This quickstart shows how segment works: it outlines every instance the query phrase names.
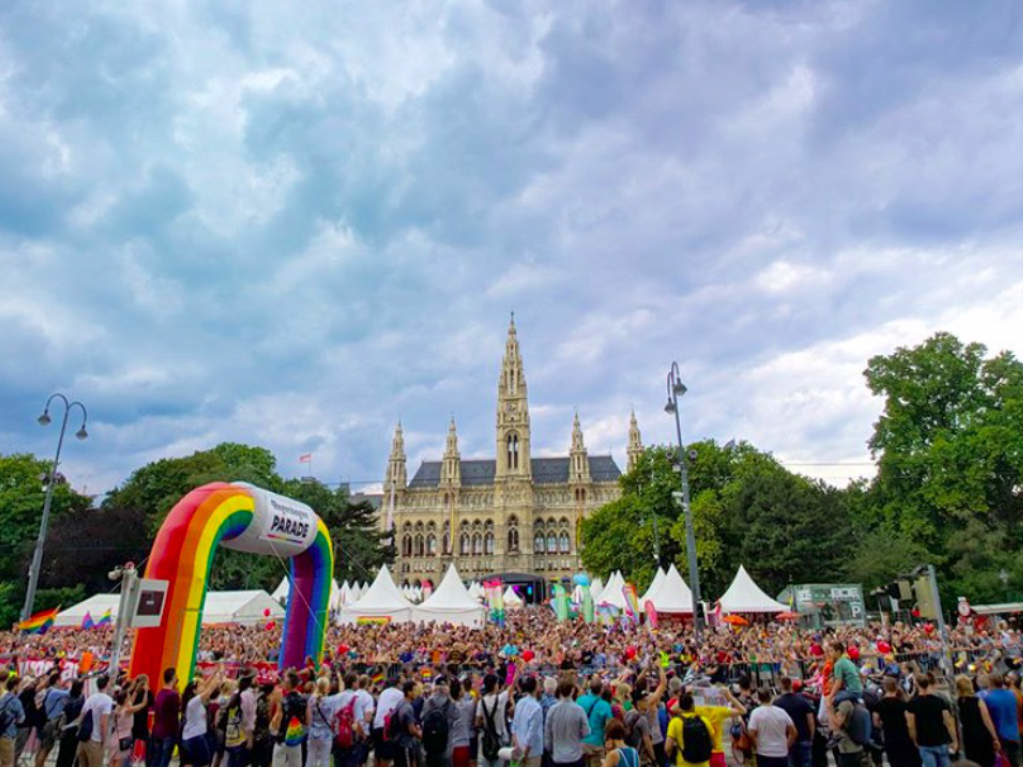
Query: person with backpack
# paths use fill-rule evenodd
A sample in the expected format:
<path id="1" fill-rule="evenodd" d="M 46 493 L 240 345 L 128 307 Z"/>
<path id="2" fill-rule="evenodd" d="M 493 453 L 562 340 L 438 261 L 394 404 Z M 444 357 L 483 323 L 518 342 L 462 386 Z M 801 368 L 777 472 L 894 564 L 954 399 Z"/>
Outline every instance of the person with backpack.
<path id="1" fill-rule="evenodd" d="M 590 732 L 583 741 L 583 747 L 586 764 L 592 766 L 602 764 L 604 756 L 604 731 L 605 725 L 612 716 L 611 705 L 603 698 L 604 683 L 596 677 L 591 680 L 588 694 L 578 697 L 577 702 L 583 709 L 588 718 Z"/>
<path id="2" fill-rule="evenodd" d="M 244 674 L 239 678 L 237 689 L 223 708 L 221 716 L 223 722 L 224 744 L 228 767 L 245 766 L 249 764 L 253 742 L 253 733 L 256 714 L 256 702 L 252 687 L 253 679 L 252 674 Z"/>
<path id="3" fill-rule="evenodd" d="M 58 744 L 58 750 L 55 765 L 64 768 L 72 766 L 78 746 L 77 733 L 78 720 L 85 701 L 83 694 L 84 682 L 80 679 L 75 679 L 72 683 L 61 714 L 57 722 Z"/>
<path id="4" fill-rule="evenodd" d="M 0 765 L 15 765 L 15 745 L 18 725 L 25 721 L 25 713 L 22 703 L 15 692 L 19 683 L 19 679 L 13 675 L 8 678 L 4 687 L 5 691 L 0 699 Z"/>
<path id="5" fill-rule="evenodd" d="M 476 703 L 468 692 L 464 693 L 462 682 L 456 678 L 451 681 L 450 694 L 456 710 L 456 721 L 451 731 L 451 765 L 457 768 L 466 768 L 471 765 L 475 765 L 475 757 L 471 753 L 470 745 L 474 740 L 474 724 Z"/>
<path id="6" fill-rule="evenodd" d="M 105 750 L 112 732 L 111 717 L 114 707 L 114 701 L 106 692 L 109 682 L 109 675 L 103 674 L 96 678 L 96 691 L 86 699 L 79 719 L 78 736 L 79 743 L 76 758 L 79 766 L 101 766 L 106 764 L 104 758 Z"/>
<path id="7" fill-rule="evenodd" d="M 387 686 L 379 695 L 371 726 L 371 735 L 375 766 L 386 766 L 394 757 L 394 742 L 389 736 L 389 726 L 398 707 L 404 699 L 403 693 L 398 686 L 399 680 L 395 677 L 390 677 Z"/>
<path id="8" fill-rule="evenodd" d="M 521 680 L 520 688 L 523 695 L 516 704 L 512 727 L 513 751 L 522 757 L 518 762 L 521 766 L 540 766 L 544 745 L 543 714 L 538 698 L 539 691 L 536 678 L 529 675 Z"/>
<path id="9" fill-rule="evenodd" d="M 309 731 L 307 743 L 306 766 L 326 766 L 330 764 L 332 750 L 336 737 L 335 727 L 337 704 L 337 698 L 329 695 L 330 689 L 330 678 L 321 676 L 316 682 L 315 690 L 309 697 L 307 707 L 307 717 L 309 724 Z M 336 754 L 335 765 L 348 765 L 351 763 L 341 762 Z M 351 702 L 354 706 L 354 696 Z M 351 742 L 347 745 L 351 748 Z"/>
<path id="10" fill-rule="evenodd" d="M 708 766 L 713 749 L 713 727 L 709 721 L 696 713 L 693 696 L 687 692 L 683 692 L 676 703 L 669 701 L 669 708 L 672 713 L 666 736 L 665 747 L 667 756 L 671 764 L 678 766 Z"/>
<path id="11" fill-rule="evenodd" d="M 18 725 L 15 743 L 15 764 L 20 763 L 22 754 L 29 742 L 32 735 L 38 732 L 42 724 L 42 714 L 37 704 L 38 687 L 40 683 L 39 677 L 34 679 L 26 679 L 18 696 L 22 704 L 25 715 L 23 722 Z"/>
<path id="12" fill-rule="evenodd" d="M 420 739 L 422 735 L 422 730 L 419 725 L 413 705 L 413 700 L 417 698 L 419 691 L 419 687 L 415 680 L 410 679 L 405 681 L 402 686 L 403 698 L 389 721 L 387 738 L 395 745 L 394 754 L 394 766 L 421 766 L 420 753 Z"/>
<path id="13" fill-rule="evenodd" d="M 56 669 L 50 673 L 46 687 L 41 695 L 39 708 L 42 724 L 38 731 L 39 735 L 39 743 L 35 755 L 35 766 L 41 766 L 45 765 L 47 758 L 55 745 L 59 736 L 58 725 L 61 719 L 70 692 L 60 680 L 60 672 Z"/>
<path id="14" fill-rule="evenodd" d="M 477 704 L 476 713 L 476 722 L 480 737 L 480 757 L 479 761 L 481 766 L 497 766 L 502 764 L 499 754 L 500 749 L 511 743 L 506 724 L 506 714 L 508 709 L 509 691 L 508 687 L 499 690 L 497 674 L 489 673 L 484 676 L 483 685 L 483 692 Z"/>
<path id="15" fill-rule="evenodd" d="M 192 680 L 186 685 L 181 699 L 183 704 L 181 742 L 180 748 L 181 756 L 181 765 L 210 766 L 212 754 L 208 737 L 209 723 L 207 707 L 211 699 L 219 693 L 223 670 L 219 669 L 203 680 Z"/>
<path id="16" fill-rule="evenodd" d="M 545 748 L 551 758 L 551 766 L 581 766 L 583 757 L 583 740 L 590 732 L 588 719 L 583 709 L 575 700 L 576 686 L 569 680 L 563 680 L 556 689 L 557 701 L 549 710 L 545 723 Z"/>
<path id="17" fill-rule="evenodd" d="M 300 682 L 299 675 L 291 669 L 285 673 L 284 681 L 279 691 L 275 691 L 271 704 L 271 731 L 274 735 L 275 741 L 272 760 L 273 766 L 287 766 L 291 768 L 299 768 L 302 764 L 302 746 L 305 740 L 308 725 L 306 701 L 299 689 Z"/>
<path id="18" fill-rule="evenodd" d="M 424 703 L 420 715 L 420 721 L 422 733 L 422 742 L 425 753 L 426 765 L 450 765 L 453 731 L 458 718 L 458 711 L 450 696 L 450 688 L 445 677 L 438 677 L 434 679 L 433 691 Z"/>
<path id="19" fill-rule="evenodd" d="M 607 723 L 605 728 L 606 748 L 605 758 L 603 762 L 603 766 L 624 766 L 630 768 L 635 768 L 640 765 L 639 754 L 636 749 L 625 743 L 626 730 L 622 721 L 614 718 Z"/>
<path id="20" fill-rule="evenodd" d="M 271 703 L 275 690 L 275 686 L 272 682 L 266 681 L 261 684 L 259 692 L 255 697 L 251 751 L 248 764 L 255 766 L 269 766 L 272 761 L 273 748 L 275 741 L 270 727 L 271 721 Z"/>
<path id="21" fill-rule="evenodd" d="M 838 766 L 860 766 L 866 763 L 865 749 L 871 741 L 872 716 L 859 698 L 853 695 L 840 695 L 829 694 L 823 698 L 827 721 L 836 738 L 834 755 Z"/>
<path id="22" fill-rule="evenodd" d="M 785 766 L 789 764 L 789 751 L 797 739 L 798 733 L 792 719 L 786 710 L 773 704 L 771 690 L 762 687 L 757 693 L 759 704 L 751 714 L 747 727 L 758 766 Z"/>

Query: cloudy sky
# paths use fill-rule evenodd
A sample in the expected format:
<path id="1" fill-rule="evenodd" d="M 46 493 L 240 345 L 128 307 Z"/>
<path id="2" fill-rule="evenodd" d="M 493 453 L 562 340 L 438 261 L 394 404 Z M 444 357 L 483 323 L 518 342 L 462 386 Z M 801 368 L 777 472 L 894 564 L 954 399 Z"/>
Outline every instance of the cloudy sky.
<path id="1" fill-rule="evenodd" d="M 566 452 L 577 407 L 589 450 L 624 458 L 629 409 L 635 407 L 646 443 L 674 440 L 674 424 L 663 412 L 665 372 L 675 358 L 689 387 L 682 411 L 686 436 L 747 439 L 800 469 L 836 482 L 869 471 L 865 443 L 879 410 L 860 375 L 869 356 L 920 342 L 938 329 L 1021 354 L 1021 6 L 1019 2 L 505 2 L 176 2 L 2 3 L 0 9 L 0 450 L 51 454 L 57 434 L 34 421 L 47 394 L 58 389 L 87 402 L 91 438 L 68 445 L 63 468 L 77 487 L 101 493 L 144 462 L 235 440 L 271 447 L 285 475 L 301 474 L 298 455 L 312 451 L 315 474 L 326 480 L 374 481 L 382 477 L 394 421 L 402 418 L 411 467 L 442 452 L 449 414 L 455 413 L 463 457 L 493 455 L 496 385 L 509 311 L 515 310 L 530 395 L 535 455 Z"/>

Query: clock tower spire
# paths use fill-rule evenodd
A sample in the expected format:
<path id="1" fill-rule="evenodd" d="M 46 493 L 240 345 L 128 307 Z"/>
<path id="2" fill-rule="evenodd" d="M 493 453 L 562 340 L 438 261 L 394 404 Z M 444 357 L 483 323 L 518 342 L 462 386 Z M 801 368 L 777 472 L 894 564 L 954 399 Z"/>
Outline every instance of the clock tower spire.
<path id="1" fill-rule="evenodd" d="M 530 457 L 530 430 L 526 382 L 512 313 L 506 339 L 505 351 L 499 378 L 496 427 L 496 478 L 531 478 Z"/>

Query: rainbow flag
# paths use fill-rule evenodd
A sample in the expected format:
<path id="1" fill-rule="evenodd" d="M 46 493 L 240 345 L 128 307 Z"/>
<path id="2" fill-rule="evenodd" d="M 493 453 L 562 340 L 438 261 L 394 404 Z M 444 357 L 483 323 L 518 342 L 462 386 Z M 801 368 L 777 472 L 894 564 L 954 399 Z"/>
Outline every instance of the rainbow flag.
<path id="1" fill-rule="evenodd" d="M 639 623 L 640 608 L 638 604 L 638 599 L 635 585 L 627 582 L 622 588 L 622 593 L 626 604 L 625 611 L 628 617 L 633 621 Z"/>
<path id="2" fill-rule="evenodd" d="M 92 629 L 95 625 L 94 621 L 91 616 L 91 612 L 87 611 L 82 621 L 80 629 L 87 630 Z"/>
<path id="3" fill-rule="evenodd" d="M 434 675 L 433 671 L 431 667 L 422 667 L 421 670 L 421 676 L 425 681 L 429 681 Z"/>
<path id="4" fill-rule="evenodd" d="M 385 679 L 385 675 L 383 671 L 379 671 L 372 676 L 372 681 L 374 685 L 381 684 Z"/>
<path id="5" fill-rule="evenodd" d="M 110 608 L 108 608 L 100 618 L 94 625 L 96 627 L 100 627 L 108 625 L 112 623 L 112 617 Z"/>
<path id="6" fill-rule="evenodd" d="M 19 631 L 30 634 L 43 634 L 53 625 L 56 617 L 60 610 L 59 606 L 50 610 L 42 611 L 38 612 L 25 621 L 20 622 L 15 626 Z"/>

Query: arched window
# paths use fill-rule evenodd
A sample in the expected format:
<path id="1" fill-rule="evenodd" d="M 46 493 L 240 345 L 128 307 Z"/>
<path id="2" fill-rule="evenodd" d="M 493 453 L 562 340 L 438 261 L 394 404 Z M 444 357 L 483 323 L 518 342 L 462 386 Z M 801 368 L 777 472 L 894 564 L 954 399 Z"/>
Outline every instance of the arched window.
<path id="1" fill-rule="evenodd" d="M 519 548 L 519 536 L 517 528 L 513 527 L 510 527 L 507 533 L 508 547 L 508 552 L 516 552 Z"/>
<path id="2" fill-rule="evenodd" d="M 534 552 L 539 554 L 544 552 L 544 534 L 542 530 L 537 530 L 534 536 Z"/>
<path id="3" fill-rule="evenodd" d="M 493 532 L 488 531 L 485 535 L 484 540 L 484 554 L 488 555 L 492 555 L 494 552 L 494 545 L 495 541 Z"/>
<path id="4" fill-rule="evenodd" d="M 460 537 L 460 555 L 468 555 L 470 552 L 470 538 L 468 533 L 462 533 Z"/>
<path id="5" fill-rule="evenodd" d="M 559 552 L 563 554 L 568 554 L 570 551 L 570 540 L 568 532 L 563 531 L 559 536 Z"/>
<path id="6" fill-rule="evenodd" d="M 483 553 L 483 541 L 482 537 L 480 533 L 474 533 L 472 539 L 472 553 L 475 555 L 479 555 Z"/>
<path id="7" fill-rule="evenodd" d="M 506 443 L 507 453 L 507 467 L 510 469 L 515 469 L 519 467 L 518 457 L 518 437 L 514 432 L 508 435 Z"/>
<path id="8" fill-rule="evenodd" d="M 451 550 L 450 543 L 450 537 L 447 528 L 443 534 L 442 541 L 442 554 L 449 554 Z"/>
<path id="9" fill-rule="evenodd" d="M 557 549 L 557 541 L 555 533 L 552 530 L 547 537 L 547 551 L 552 554 L 556 553 Z"/>
<path id="10" fill-rule="evenodd" d="M 426 540 L 427 552 L 428 555 L 436 555 L 436 537 L 434 533 L 429 533 Z"/>
<path id="11" fill-rule="evenodd" d="M 414 549 L 416 556 L 423 556 L 424 552 L 424 539 L 422 534 L 417 534 L 415 538 L 415 542 Z"/>
<path id="12" fill-rule="evenodd" d="M 402 537 L 402 552 L 403 556 L 408 557 L 412 555 L 412 537 L 407 534 Z"/>

